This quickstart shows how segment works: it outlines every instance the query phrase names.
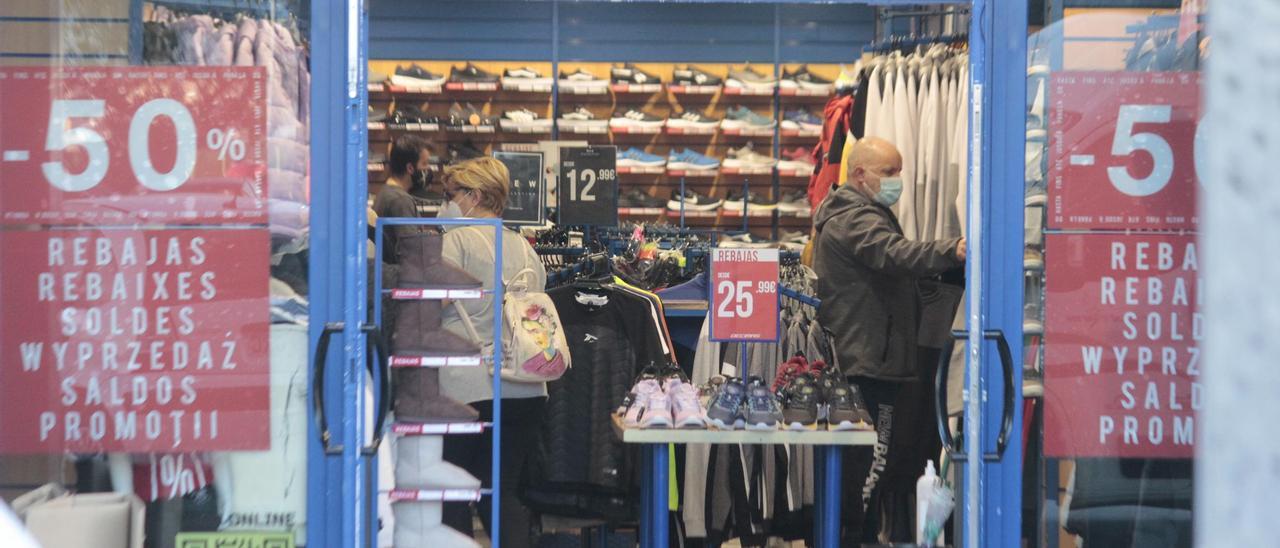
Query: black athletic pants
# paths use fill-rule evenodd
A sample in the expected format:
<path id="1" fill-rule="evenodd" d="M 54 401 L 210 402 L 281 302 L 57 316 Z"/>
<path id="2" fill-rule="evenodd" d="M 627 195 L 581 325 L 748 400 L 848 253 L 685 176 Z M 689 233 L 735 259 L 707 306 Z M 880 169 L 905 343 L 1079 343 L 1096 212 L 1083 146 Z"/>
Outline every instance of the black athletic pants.
<path id="1" fill-rule="evenodd" d="M 878 434 L 878 439 L 874 448 L 861 447 L 845 448 L 842 457 L 842 522 L 841 547 L 857 547 L 862 542 L 874 542 L 879 526 L 878 516 L 866 513 L 868 502 L 875 499 L 878 492 L 877 485 L 885 469 L 886 459 L 891 438 L 895 403 L 899 391 L 904 383 L 878 380 L 865 377 L 849 377 L 850 383 L 858 387 L 864 399 Z"/>

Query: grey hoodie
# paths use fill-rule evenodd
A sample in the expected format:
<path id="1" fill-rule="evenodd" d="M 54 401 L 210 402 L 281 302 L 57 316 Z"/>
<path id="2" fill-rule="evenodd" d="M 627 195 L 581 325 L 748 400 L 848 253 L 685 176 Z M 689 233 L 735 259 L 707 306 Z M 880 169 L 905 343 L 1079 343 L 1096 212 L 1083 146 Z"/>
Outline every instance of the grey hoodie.
<path id="1" fill-rule="evenodd" d="M 817 294 L 822 304 L 818 312 L 820 324 L 833 333 L 838 361 L 846 375 L 894 381 L 916 380 L 918 376 L 916 350 L 920 306 L 916 280 L 963 265 L 955 253 L 959 238 L 925 242 L 907 240 L 891 210 L 872 201 L 849 185 L 844 185 L 828 196 L 817 212 L 814 268 L 818 276 Z"/>

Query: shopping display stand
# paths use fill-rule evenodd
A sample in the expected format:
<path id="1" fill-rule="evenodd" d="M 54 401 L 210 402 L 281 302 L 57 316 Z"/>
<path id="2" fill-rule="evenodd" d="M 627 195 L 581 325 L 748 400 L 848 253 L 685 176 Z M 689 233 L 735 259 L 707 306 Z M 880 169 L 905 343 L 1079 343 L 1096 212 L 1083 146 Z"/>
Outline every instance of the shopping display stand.
<path id="1" fill-rule="evenodd" d="M 641 548 L 667 547 L 669 531 L 668 498 L 670 461 L 669 444 L 759 445 L 807 445 L 815 448 L 815 507 L 814 542 L 818 548 L 835 548 L 840 545 L 842 468 L 841 453 L 847 447 L 873 447 L 878 440 L 875 430 L 839 431 L 750 430 L 688 429 L 656 429 L 628 428 L 616 414 L 612 419 L 613 431 L 624 443 L 640 445 L 641 454 L 641 502 L 638 535 Z M 684 317 L 707 314 L 707 301 L 695 301 L 679 307 L 667 302 L 667 315 Z M 821 301 L 779 284 L 779 297 L 791 299 L 816 308 Z"/>
<path id="2" fill-rule="evenodd" d="M 493 328 L 493 341 L 502 341 L 503 320 L 500 305 L 505 290 L 502 277 L 503 261 L 503 221 L 499 219 L 462 218 L 458 219 L 416 218 L 379 218 L 375 227 L 374 295 L 374 320 L 380 322 L 382 315 L 382 296 L 387 295 L 396 300 L 476 299 L 491 296 L 498 305 L 494 307 Z M 479 226 L 493 229 L 495 236 L 493 289 L 442 290 L 388 289 L 382 286 L 383 232 L 389 226 L 435 226 L 446 227 Z M 500 546 L 500 480 L 501 454 L 500 450 L 502 405 L 501 375 L 494 374 L 492 383 L 493 397 L 493 422 L 435 424 L 431 423 L 394 423 L 390 428 L 390 433 L 401 436 L 418 435 L 470 435 L 481 434 L 484 428 L 491 428 L 493 441 L 491 452 L 491 487 L 474 490 L 462 489 L 394 489 L 390 495 L 391 501 L 459 502 L 480 500 L 486 496 L 491 497 L 491 547 Z M 489 367 L 502 362 L 502 344 L 494 344 L 490 356 L 463 356 L 444 358 L 434 361 L 424 360 L 410 367 Z M 396 365 L 393 354 L 388 360 L 389 364 Z M 388 393 L 382 396 L 384 400 L 392 396 Z M 384 426 L 379 424 L 379 436 Z"/>

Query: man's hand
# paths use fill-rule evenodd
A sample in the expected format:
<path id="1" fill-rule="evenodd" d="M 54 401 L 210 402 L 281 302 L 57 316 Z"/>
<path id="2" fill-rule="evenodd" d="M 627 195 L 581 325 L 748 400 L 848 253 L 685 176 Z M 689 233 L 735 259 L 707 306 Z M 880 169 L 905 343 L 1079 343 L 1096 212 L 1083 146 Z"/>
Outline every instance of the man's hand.
<path id="1" fill-rule="evenodd" d="M 966 240 L 963 238 L 961 238 L 958 243 L 956 249 L 956 255 L 958 259 L 962 261 L 966 260 L 967 253 Z"/>

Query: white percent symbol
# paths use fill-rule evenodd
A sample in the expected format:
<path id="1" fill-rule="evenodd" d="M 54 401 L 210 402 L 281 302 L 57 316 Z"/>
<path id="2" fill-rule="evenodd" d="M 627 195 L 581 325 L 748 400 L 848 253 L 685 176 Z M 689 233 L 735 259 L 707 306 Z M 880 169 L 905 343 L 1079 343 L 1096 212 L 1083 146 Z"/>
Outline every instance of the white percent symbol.
<path id="1" fill-rule="evenodd" d="M 246 153 L 244 141 L 236 136 L 236 129 L 230 128 L 226 129 L 218 128 L 213 128 L 208 131 L 206 135 L 206 145 L 209 149 L 217 151 L 219 160 L 224 160 L 229 156 L 234 160 L 238 161 L 243 159 Z"/>

